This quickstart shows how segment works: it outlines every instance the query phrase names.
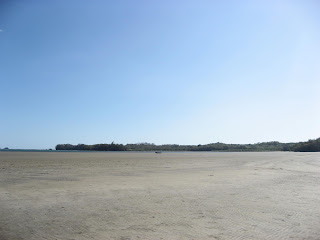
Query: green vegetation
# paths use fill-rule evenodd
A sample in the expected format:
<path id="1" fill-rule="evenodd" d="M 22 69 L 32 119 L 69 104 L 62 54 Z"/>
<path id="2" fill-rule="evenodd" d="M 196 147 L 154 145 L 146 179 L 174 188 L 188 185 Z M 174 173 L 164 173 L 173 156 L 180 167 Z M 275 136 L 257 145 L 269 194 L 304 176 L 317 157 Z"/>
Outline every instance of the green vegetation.
<path id="1" fill-rule="evenodd" d="M 146 143 L 134 144 L 127 144 L 126 146 L 128 150 L 139 151 L 155 151 L 159 150 L 170 151 L 237 151 L 235 152 L 244 151 L 292 151 L 296 143 L 294 143 L 267 142 L 254 144 L 228 144 L 222 143 L 216 142 L 218 143 L 214 143 L 203 145 L 180 145 L 174 144 L 158 145 Z"/>
<path id="2" fill-rule="evenodd" d="M 320 152 L 320 138 L 313 140 L 309 140 L 308 142 L 304 142 L 298 143 L 295 145 L 294 151 L 299 152 Z"/>
<path id="3" fill-rule="evenodd" d="M 126 151 L 127 149 L 124 145 L 120 144 L 114 144 L 114 142 L 110 143 L 112 144 L 100 144 L 90 145 L 80 144 L 76 145 L 66 144 L 59 144 L 56 146 L 56 150 L 69 150 L 88 151 Z"/>
<path id="4" fill-rule="evenodd" d="M 152 143 L 145 143 L 129 144 L 125 145 L 121 144 L 116 144 L 113 142 L 110 144 L 100 144 L 90 145 L 80 144 L 76 145 L 66 144 L 59 144 L 56 146 L 56 150 L 69 150 L 92 151 L 229 151 L 239 152 L 241 151 L 245 152 L 252 151 L 250 152 L 273 151 L 286 151 L 309 152 L 316 152 L 320 151 L 320 138 L 314 140 L 309 140 L 308 142 L 292 143 L 282 143 L 275 141 L 269 142 L 265 142 L 253 144 L 238 144 L 212 143 L 204 145 L 180 145 L 174 144 L 156 145 Z"/>

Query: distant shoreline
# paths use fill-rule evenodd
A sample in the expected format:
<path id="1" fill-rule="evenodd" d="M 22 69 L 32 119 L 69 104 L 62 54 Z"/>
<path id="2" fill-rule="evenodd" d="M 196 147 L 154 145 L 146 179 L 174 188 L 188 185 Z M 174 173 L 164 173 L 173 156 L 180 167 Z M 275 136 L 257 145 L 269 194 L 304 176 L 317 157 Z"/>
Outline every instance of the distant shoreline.
<path id="1" fill-rule="evenodd" d="M 151 151 L 143 150 L 139 150 L 133 151 L 135 150 L 119 151 L 100 151 L 80 150 L 50 150 L 30 149 L 10 149 L 8 150 L 0 149 L 0 152 L 36 152 L 61 153 L 136 153 L 155 153 L 155 151 L 149 150 Z M 171 150 L 173 151 L 162 151 L 162 153 L 202 153 L 200 152 L 207 153 L 250 153 L 277 152 L 284 152 L 293 153 L 296 151 L 281 151 L 277 150 L 261 151 L 218 151 L 220 150 L 212 151 L 191 151 L 185 150 L 187 151 L 183 151 L 175 150 L 177 151 Z"/>
<path id="2" fill-rule="evenodd" d="M 113 142 L 110 144 L 96 144 L 92 145 L 80 144 L 75 145 L 69 144 L 60 144 L 56 145 L 55 149 L 12 149 L 6 148 L 0 149 L 0 151 L 24 151 L 47 152 L 55 152 L 59 151 L 64 152 L 82 152 L 95 151 L 118 152 L 157 152 L 161 151 L 168 152 L 276 152 L 280 151 L 293 152 L 320 152 L 320 138 L 312 140 L 306 142 L 290 143 L 283 143 L 275 141 L 250 144 L 227 144 L 218 142 L 202 145 L 188 145 L 168 144 L 158 145 L 151 143 L 124 144 L 117 144 Z"/>
<path id="3" fill-rule="evenodd" d="M 229 152 L 258 152 L 281 151 L 308 152 L 316 152 L 320 151 L 320 138 L 313 140 L 309 140 L 308 142 L 288 143 L 283 143 L 276 141 L 256 143 L 254 144 L 227 144 L 218 142 L 202 145 L 188 145 L 168 144 L 158 145 L 151 143 L 124 144 L 117 144 L 113 142 L 110 144 L 102 143 L 104 144 L 96 144 L 92 145 L 80 144 L 75 145 L 69 144 L 60 144 L 56 145 L 55 149 L 58 150 L 101 151 L 205 151 L 212 152 L 210 151 Z"/>

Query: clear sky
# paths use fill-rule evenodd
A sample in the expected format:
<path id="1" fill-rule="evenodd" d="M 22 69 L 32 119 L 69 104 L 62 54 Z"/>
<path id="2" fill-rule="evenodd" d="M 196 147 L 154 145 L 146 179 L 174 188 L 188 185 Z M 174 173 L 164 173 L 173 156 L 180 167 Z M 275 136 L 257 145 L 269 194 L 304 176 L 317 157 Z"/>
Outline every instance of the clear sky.
<path id="1" fill-rule="evenodd" d="M 316 0 L 214 1 L 210 0 L 144 1 L 135 0 L 107 1 L 103 0 L 9 1 L 1 0 L 0 8 L 0 148 L 54 148 L 57 143 L 88 144 L 117 142 L 125 143 L 149 142 L 153 143 L 202 144 L 215 142 L 236 143 L 251 143 L 276 140 L 283 142 L 303 141 L 320 137 L 320 2 Z"/>

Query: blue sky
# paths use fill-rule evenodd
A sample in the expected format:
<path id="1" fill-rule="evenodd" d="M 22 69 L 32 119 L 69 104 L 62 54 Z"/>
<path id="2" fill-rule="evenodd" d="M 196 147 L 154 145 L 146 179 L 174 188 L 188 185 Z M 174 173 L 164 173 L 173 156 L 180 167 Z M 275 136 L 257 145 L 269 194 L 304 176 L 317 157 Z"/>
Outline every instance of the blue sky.
<path id="1" fill-rule="evenodd" d="M 302 141 L 320 137 L 320 2 L 315 0 L 287 1 L 132 1 L 97 1 L 61 0 L 54 1 L 33 0 L 29 1 L 0 1 L 0 147 L 19 148 L 52 148 L 59 143 L 86 144 L 118 142 L 124 143 L 150 142 L 154 143 L 201 144 L 214 142 L 239 143 L 250 143 L 276 140 L 284 142 Z"/>

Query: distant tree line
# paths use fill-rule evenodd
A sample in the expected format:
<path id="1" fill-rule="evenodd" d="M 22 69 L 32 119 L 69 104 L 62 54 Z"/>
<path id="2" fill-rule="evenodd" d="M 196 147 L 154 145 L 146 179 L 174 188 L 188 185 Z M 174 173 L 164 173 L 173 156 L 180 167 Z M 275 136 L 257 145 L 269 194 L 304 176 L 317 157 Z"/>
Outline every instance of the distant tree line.
<path id="1" fill-rule="evenodd" d="M 80 144 L 76 145 L 68 144 L 60 144 L 56 145 L 56 150 L 69 150 L 88 151 L 126 151 L 127 149 L 124 145 L 120 144 L 116 144 L 113 142 L 110 144 L 98 144 L 90 145 Z"/>
<path id="2" fill-rule="evenodd" d="M 252 144 L 228 144 L 217 142 L 218 143 L 213 143 L 202 145 L 201 144 L 197 145 L 180 145 L 174 144 L 158 145 L 146 143 L 132 144 L 127 144 L 126 146 L 128 150 L 141 151 L 155 151 L 159 150 L 170 151 L 238 151 L 236 152 L 243 151 L 293 151 L 295 143 L 283 143 L 272 141 L 274 142 L 268 142 Z"/>
<path id="3" fill-rule="evenodd" d="M 269 151 L 286 151 L 309 152 L 315 152 L 320 151 L 320 138 L 313 140 L 309 140 L 308 142 L 290 143 L 282 143 L 275 141 L 258 143 L 254 144 L 227 144 L 218 142 L 202 145 L 184 145 L 172 144 L 156 145 L 152 143 L 147 143 L 125 144 L 127 145 L 120 144 L 116 144 L 113 142 L 110 144 L 98 144 L 92 145 L 80 144 L 76 145 L 68 144 L 59 144 L 56 146 L 56 150 L 67 150 L 90 151 L 220 151 L 249 152 L 256 151 L 254 152 Z"/>
<path id="4" fill-rule="evenodd" d="M 294 148 L 294 151 L 299 152 L 320 152 L 320 138 L 314 140 L 310 140 L 307 142 L 301 142 L 296 144 Z"/>

